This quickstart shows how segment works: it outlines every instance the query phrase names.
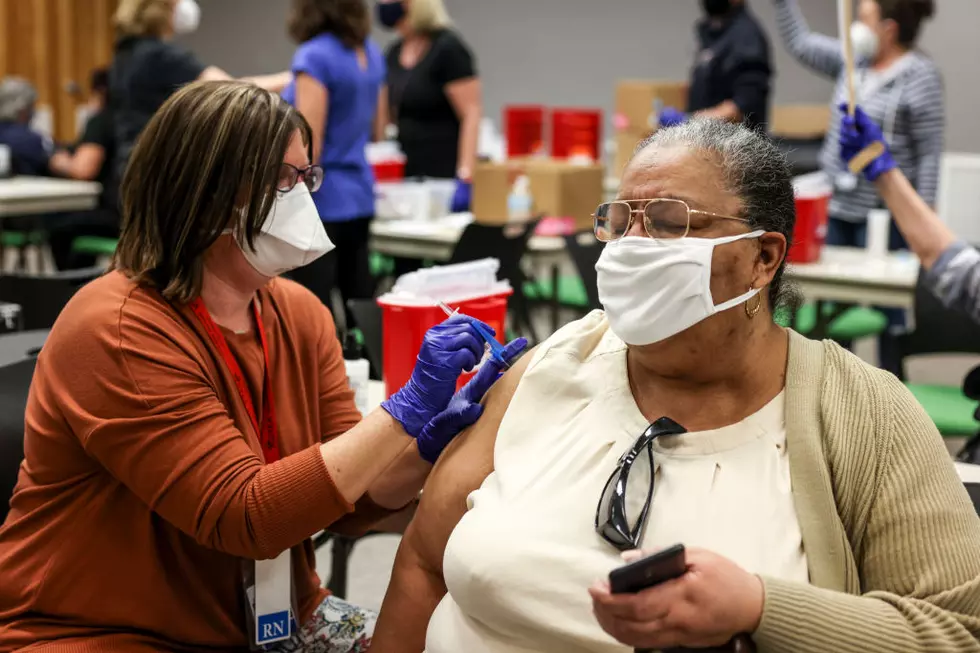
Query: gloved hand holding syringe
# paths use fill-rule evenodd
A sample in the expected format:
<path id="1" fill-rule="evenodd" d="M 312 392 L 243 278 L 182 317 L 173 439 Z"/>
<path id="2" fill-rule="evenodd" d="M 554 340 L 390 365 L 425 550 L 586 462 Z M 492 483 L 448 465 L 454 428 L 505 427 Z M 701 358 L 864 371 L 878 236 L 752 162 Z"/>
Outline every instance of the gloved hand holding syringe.
<path id="1" fill-rule="evenodd" d="M 474 321 L 472 326 L 484 340 L 492 358 L 505 369 L 510 369 L 510 362 L 506 359 L 505 352 L 505 346 L 498 342 L 492 333 L 486 330 L 480 322 Z M 451 318 L 458 313 L 458 309 L 454 310 L 442 301 L 437 301 L 437 305 Z"/>

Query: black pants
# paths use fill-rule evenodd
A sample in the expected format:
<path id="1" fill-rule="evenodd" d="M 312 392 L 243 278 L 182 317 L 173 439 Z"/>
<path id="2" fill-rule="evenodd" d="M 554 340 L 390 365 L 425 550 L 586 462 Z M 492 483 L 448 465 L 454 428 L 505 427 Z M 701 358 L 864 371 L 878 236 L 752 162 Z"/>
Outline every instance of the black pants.
<path id="1" fill-rule="evenodd" d="M 336 247 L 333 251 L 306 266 L 293 271 L 289 276 L 310 290 L 333 312 L 331 294 L 335 287 L 339 290 L 344 303 L 344 310 L 347 329 L 356 326 L 345 302 L 350 299 L 366 299 L 374 296 L 375 282 L 370 272 L 369 251 L 370 223 L 374 216 L 367 216 L 348 221 L 324 223 L 328 236 Z"/>

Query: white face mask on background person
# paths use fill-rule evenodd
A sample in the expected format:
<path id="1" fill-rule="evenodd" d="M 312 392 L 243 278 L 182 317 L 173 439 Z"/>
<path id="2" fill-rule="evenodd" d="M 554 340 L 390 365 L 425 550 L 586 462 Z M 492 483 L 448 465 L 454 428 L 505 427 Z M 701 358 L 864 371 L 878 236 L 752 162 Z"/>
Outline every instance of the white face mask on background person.
<path id="1" fill-rule="evenodd" d="M 880 40 L 877 34 L 866 24 L 860 21 L 857 21 L 851 24 L 850 36 L 855 59 L 871 61 L 877 56 L 880 44 Z"/>
<path id="2" fill-rule="evenodd" d="M 201 11 L 200 7 L 195 0 L 178 0 L 175 9 L 173 26 L 175 34 L 180 35 L 188 34 L 197 30 L 200 22 Z"/>
<path id="3" fill-rule="evenodd" d="M 329 239 L 309 190 L 302 182 L 287 193 L 278 195 L 269 216 L 254 240 L 254 251 L 245 244 L 240 243 L 240 248 L 249 264 L 263 276 L 273 277 L 309 264 L 334 249 L 334 245 Z"/>
<path id="4" fill-rule="evenodd" d="M 759 238 L 765 231 L 754 232 L 716 239 L 684 238 L 658 242 L 650 238 L 627 236 L 606 245 L 596 265 L 598 293 L 613 332 L 628 345 L 641 346 L 657 343 L 680 333 L 714 315 L 746 302 L 762 290 L 755 289 L 715 306 L 710 287 L 712 256 L 715 247 L 745 239 Z"/>

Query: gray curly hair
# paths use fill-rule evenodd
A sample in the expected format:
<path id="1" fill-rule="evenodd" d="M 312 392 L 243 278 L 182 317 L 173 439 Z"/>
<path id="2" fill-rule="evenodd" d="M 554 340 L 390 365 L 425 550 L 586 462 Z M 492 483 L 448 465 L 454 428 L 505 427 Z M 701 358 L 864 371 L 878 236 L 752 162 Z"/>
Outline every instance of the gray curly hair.
<path id="1" fill-rule="evenodd" d="M 649 147 L 685 147 L 712 155 L 720 164 L 727 189 L 741 199 L 742 204 L 741 217 L 749 220 L 751 228 L 783 234 L 787 242 L 787 251 L 792 244 L 796 214 L 792 176 L 785 156 L 769 138 L 740 124 L 718 120 L 696 117 L 684 124 L 659 130 L 636 147 L 633 157 Z M 783 279 L 786 263 L 784 259 L 780 265 L 769 287 L 769 305 L 774 312 L 778 307 L 795 308 L 800 302 L 799 292 Z"/>
<path id="2" fill-rule="evenodd" d="M 37 93 L 32 84 L 26 80 L 18 77 L 9 76 L 0 81 L 0 122 L 19 121 L 34 108 L 37 98 Z"/>

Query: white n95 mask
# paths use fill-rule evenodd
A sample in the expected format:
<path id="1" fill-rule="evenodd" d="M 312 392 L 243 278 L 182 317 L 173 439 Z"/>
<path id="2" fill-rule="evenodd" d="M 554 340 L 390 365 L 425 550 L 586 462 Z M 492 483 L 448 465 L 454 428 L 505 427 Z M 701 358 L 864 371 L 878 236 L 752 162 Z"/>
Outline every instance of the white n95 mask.
<path id="1" fill-rule="evenodd" d="M 178 0 L 177 4 L 175 8 L 173 27 L 176 34 L 181 35 L 192 33 L 198 29 L 200 21 L 201 9 L 195 0 Z"/>
<path id="2" fill-rule="evenodd" d="M 880 43 L 877 34 L 867 25 L 860 21 L 856 21 L 851 25 L 850 36 L 855 59 L 869 61 L 873 60 L 877 55 Z"/>
<path id="3" fill-rule="evenodd" d="M 270 213 L 260 231 L 254 239 L 254 251 L 240 242 L 240 247 L 247 261 L 263 276 L 273 277 L 308 264 L 334 249 L 334 245 L 328 237 L 310 192 L 304 183 L 300 183 L 287 193 L 277 195 Z"/>
<path id="4" fill-rule="evenodd" d="M 716 239 L 684 238 L 657 242 L 651 238 L 627 236 L 606 245 L 596 265 L 598 293 L 613 332 L 627 344 L 637 346 L 653 344 L 680 333 L 711 316 L 743 303 L 759 293 L 761 289 L 755 289 L 718 305 L 714 304 L 710 287 L 712 257 L 715 246 L 763 236 L 764 230 Z"/>

